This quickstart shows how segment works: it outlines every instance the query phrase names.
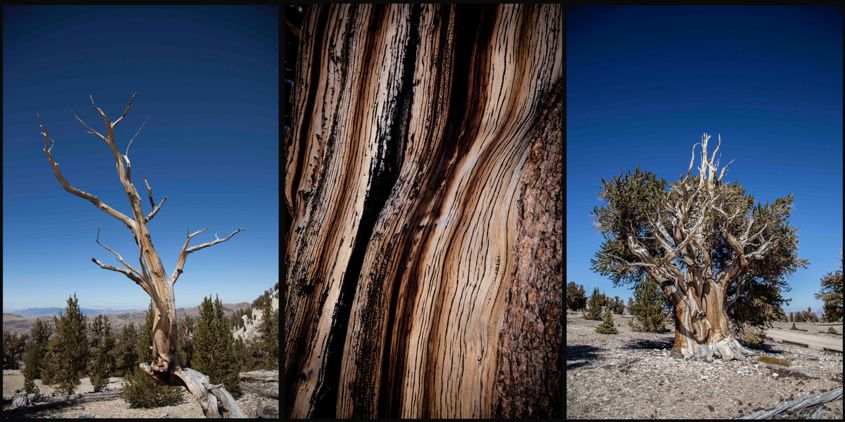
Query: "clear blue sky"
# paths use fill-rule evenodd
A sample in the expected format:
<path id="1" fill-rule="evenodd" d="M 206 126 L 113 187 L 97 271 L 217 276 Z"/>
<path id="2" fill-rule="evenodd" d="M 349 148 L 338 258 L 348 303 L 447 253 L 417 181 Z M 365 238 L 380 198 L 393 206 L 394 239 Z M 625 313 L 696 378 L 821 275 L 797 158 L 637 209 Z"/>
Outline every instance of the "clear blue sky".
<path id="1" fill-rule="evenodd" d="M 94 194 L 129 216 L 129 202 L 118 181 L 112 156 L 104 142 L 86 133 L 68 111 L 72 109 L 97 130 L 104 124 L 89 104 L 89 93 L 112 120 L 121 114 L 131 91 L 140 92 L 128 117 L 115 130 L 121 152 L 146 116 L 150 119 L 130 150 L 132 177 L 143 198 L 145 212 L 150 211 L 142 176 L 148 176 L 157 200 L 167 194 L 168 200 L 150 225 L 153 241 L 169 273 L 173 270 L 187 230 L 209 229 L 192 243 L 212 241 L 215 231 L 222 237 L 240 226 L 247 229 L 228 241 L 190 255 L 175 290 L 177 306 L 196 306 L 206 294 L 218 294 L 224 302 L 250 301 L 278 281 L 278 147 L 279 14 L 277 6 L 3 6 L 3 309 L 64 305 L 67 296 L 76 291 L 82 307 L 145 308 L 149 300 L 143 290 L 121 274 L 98 268 L 90 258 L 118 266 L 114 257 L 95 243 L 96 229 L 102 226 L 101 241 L 120 252 L 132 265 L 137 264 L 137 247 L 125 226 L 90 203 L 61 189 L 42 150 L 44 145 L 34 113 L 39 112 L 56 144 L 52 152 L 66 178 L 76 187 Z"/>
<path id="2" fill-rule="evenodd" d="M 593 225 L 592 209 L 599 203 L 600 181 L 633 169 L 637 164 L 672 182 L 687 168 L 692 145 L 699 141 L 703 132 L 722 135 L 722 164 L 734 159 L 725 178 L 728 182 L 739 181 L 757 201 L 770 201 L 791 193 L 796 197 L 791 222 L 799 227 L 799 256 L 810 260 L 809 268 L 798 270 L 788 281 L 793 290 L 785 295 L 793 300 L 786 310 L 821 309 L 821 302 L 813 297 L 824 274 L 839 268 L 842 245 L 842 8 L 828 6 L 702 7 L 690 6 L 575 6 L 567 8 L 567 280 L 582 283 L 589 292 L 596 286 L 608 294 L 626 298 L 632 295 L 630 286 L 613 287 L 611 281 L 590 271 L 590 261 L 603 239 Z"/>

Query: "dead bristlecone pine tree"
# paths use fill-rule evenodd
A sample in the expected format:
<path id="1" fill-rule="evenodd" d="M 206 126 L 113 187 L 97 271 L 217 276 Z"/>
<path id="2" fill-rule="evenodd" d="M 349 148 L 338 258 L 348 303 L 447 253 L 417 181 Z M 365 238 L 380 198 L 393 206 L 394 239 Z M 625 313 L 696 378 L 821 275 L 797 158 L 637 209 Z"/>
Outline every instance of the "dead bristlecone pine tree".
<path id="1" fill-rule="evenodd" d="M 284 246 L 285 313 L 284 366 L 286 418 L 562 418 L 562 215 L 563 12 L 561 5 L 333 4 L 305 6 L 301 26 L 296 27 L 298 50 L 291 101 L 291 123 L 285 137 L 284 210 L 291 218 Z"/>
<path id="2" fill-rule="evenodd" d="M 717 157 L 721 142 L 709 154 L 710 136 L 704 133 L 700 143 L 695 143 L 687 171 L 677 181 L 670 183 L 656 177 L 654 173 L 635 170 L 605 181 L 600 196 L 605 205 L 594 210 L 598 226 L 604 235 L 604 242 L 593 261 L 594 270 L 612 279 L 615 284 L 630 283 L 638 285 L 652 278 L 673 307 L 675 326 L 674 355 L 710 361 L 715 357 L 725 360 L 742 359 L 753 353 L 738 343 L 733 329 L 747 325 L 759 327 L 776 320 L 782 312 L 781 305 L 785 300 L 780 293 L 786 285 L 786 277 L 808 262 L 797 257 L 797 229 L 789 225 L 792 195 L 757 206 L 739 183 L 724 183 L 727 166 L 720 169 Z M 692 175 L 696 154 L 696 147 L 700 147 L 700 163 L 697 176 Z"/>
<path id="3" fill-rule="evenodd" d="M 185 385 L 199 402 L 206 417 L 220 417 L 222 412 L 231 417 L 244 417 L 237 404 L 225 388 L 211 384 L 207 376 L 189 368 L 183 368 L 178 360 L 177 343 L 176 309 L 174 286 L 182 272 L 188 255 L 192 253 L 228 240 L 243 230 L 239 228 L 227 236 L 190 247 L 191 240 L 207 230 L 188 231 L 177 260 L 176 268 L 168 275 L 158 252 L 154 246 L 148 224 L 160 210 L 167 197 L 156 203 L 150 185 L 145 176 L 144 180 L 150 207 L 149 212 L 144 212 L 141 197 L 132 180 L 129 150 L 144 124 L 146 119 L 126 145 L 125 151 L 120 152 L 115 137 L 115 127 L 125 119 L 137 94 L 132 94 L 122 114 L 112 121 L 90 96 L 91 105 L 103 122 L 104 132 L 97 131 L 75 113 L 71 112 L 76 120 L 93 136 L 106 144 L 115 162 L 117 174 L 122 188 L 128 197 L 131 210 L 130 217 L 104 202 L 96 196 L 75 187 L 65 178 L 52 154 L 54 143 L 39 115 L 41 134 L 45 141 L 44 152 L 57 180 L 66 191 L 90 202 L 99 209 L 122 223 L 129 231 L 138 246 L 139 268 L 132 266 L 116 251 L 101 242 L 98 228 L 96 242 L 115 257 L 122 266 L 111 266 L 92 257 L 93 262 L 101 268 L 122 274 L 142 288 L 154 303 L 154 318 L 151 348 L 151 363 L 139 363 L 140 369 L 160 383 L 171 385 Z"/>

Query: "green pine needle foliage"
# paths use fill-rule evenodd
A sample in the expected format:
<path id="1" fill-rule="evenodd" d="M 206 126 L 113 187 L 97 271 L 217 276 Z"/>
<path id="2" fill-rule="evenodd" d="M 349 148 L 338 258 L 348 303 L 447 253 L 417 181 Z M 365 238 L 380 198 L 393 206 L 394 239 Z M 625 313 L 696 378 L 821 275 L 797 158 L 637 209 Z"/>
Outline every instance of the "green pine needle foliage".
<path id="1" fill-rule="evenodd" d="M 618 334 L 618 331 L 614 324 L 610 307 L 606 307 L 603 321 L 595 330 L 597 333 L 606 334 Z"/>
<path id="2" fill-rule="evenodd" d="M 233 336 L 224 317 L 222 303 L 218 296 L 213 303 L 210 297 L 206 297 L 200 305 L 200 313 L 196 328 L 192 361 L 194 369 L 208 375 L 212 384 L 224 384 L 225 388 L 236 398 L 241 395 L 239 384 L 240 360 L 236 354 L 236 344 Z"/>
<path id="3" fill-rule="evenodd" d="M 76 386 L 80 384 L 80 378 L 85 375 L 88 358 L 88 350 L 86 317 L 81 313 L 75 293 L 67 302 L 67 306 L 64 313 L 57 318 L 53 316 L 55 335 L 50 339 L 48 356 L 49 364 L 41 370 L 43 375 L 50 374 L 50 382 L 58 384 L 55 390 L 61 394 L 73 394 Z"/>
<path id="4" fill-rule="evenodd" d="M 115 362 L 113 352 L 115 348 L 115 340 L 111 328 L 111 324 L 105 315 L 100 315 L 95 318 L 89 330 L 90 334 L 89 347 L 91 358 L 89 362 L 89 374 L 92 385 L 95 392 L 101 391 L 109 382 L 109 375 L 115 368 Z"/>
<path id="5" fill-rule="evenodd" d="M 665 309 L 665 298 L 658 288 L 656 283 L 651 278 L 647 278 L 636 290 L 633 302 L 630 311 L 633 316 L 628 322 L 632 330 L 640 332 L 663 332 L 670 315 Z"/>
<path id="6" fill-rule="evenodd" d="M 595 288 L 589 300 L 588 300 L 586 309 L 584 313 L 584 318 L 588 320 L 601 320 L 601 295 L 598 289 L 599 288 Z"/>
<path id="7" fill-rule="evenodd" d="M 136 369 L 132 369 L 126 376 L 123 392 L 121 396 L 132 408 L 151 408 L 179 404 L 182 400 L 182 390 L 178 387 L 163 385 L 158 382 L 151 377 Z"/>

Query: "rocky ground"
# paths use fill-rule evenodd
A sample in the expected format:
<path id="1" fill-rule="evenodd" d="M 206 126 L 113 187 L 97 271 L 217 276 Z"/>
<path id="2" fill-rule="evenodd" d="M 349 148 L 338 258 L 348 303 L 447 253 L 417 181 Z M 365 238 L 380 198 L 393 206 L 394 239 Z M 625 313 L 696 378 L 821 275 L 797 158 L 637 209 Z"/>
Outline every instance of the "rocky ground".
<path id="1" fill-rule="evenodd" d="M 102 401 L 85 403 L 41 411 L 27 416 L 34 418 L 108 418 L 112 419 L 127 418 L 204 418 L 201 407 L 187 390 L 183 388 L 183 401 L 177 405 L 147 409 L 133 409 L 121 398 Z M 278 415 L 278 400 L 271 399 L 246 391 L 241 397 L 236 400 L 241 409 L 248 418 L 255 418 L 259 405 L 274 407 Z M 14 396 L 14 386 L 19 383 L 21 389 L 23 384 L 23 378 L 19 371 L 10 371 L 4 370 L 3 378 L 4 396 Z M 110 383 L 104 391 L 122 388 L 124 378 L 112 377 Z M 91 384 L 88 378 L 84 378 L 81 385 L 77 388 L 76 393 L 87 393 L 92 391 Z M 278 382 L 273 383 L 262 383 L 260 387 L 271 390 L 278 391 Z M 52 388 L 48 386 L 41 386 L 40 380 L 35 380 L 42 392 L 48 395 L 52 394 Z M 278 371 L 254 371 L 258 372 L 275 373 L 278 377 Z"/>
<path id="2" fill-rule="evenodd" d="M 712 363 L 676 359 L 668 356 L 674 340 L 673 332 L 661 334 L 632 332 L 627 323 L 628 319 L 614 314 L 619 335 L 600 335 L 593 330 L 601 321 L 587 321 L 578 313 L 568 313 L 566 328 L 566 408 L 567 418 L 665 418 L 733 418 L 772 407 L 782 402 L 842 386 L 843 355 L 766 341 L 757 351 L 762 355 L 793 360 L 792 367 L 803 368 L 816 378 L 810 379 L 777 371 L 758 363 L 755 356 L 744 362 L 735 360 L 727 363 L 717 360 Z M 843 419 L 842 400 L 825 404 L 821 417 L 827 419 Z"/>

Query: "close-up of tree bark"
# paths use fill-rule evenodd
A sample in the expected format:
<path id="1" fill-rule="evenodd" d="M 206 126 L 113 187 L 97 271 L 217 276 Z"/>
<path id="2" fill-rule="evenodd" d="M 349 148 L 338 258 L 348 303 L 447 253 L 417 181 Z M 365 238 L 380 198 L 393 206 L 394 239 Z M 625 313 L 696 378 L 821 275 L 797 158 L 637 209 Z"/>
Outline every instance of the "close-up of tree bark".
<path id="1" fill-rule="evenodd" d="M 294 32 L 298 42 L 291 96 L 290 125 L 285 134 L 284 213 L 291 218 L 283 224 L 285 304 L 284 342 L 285 412 L 291 418 L 336 417 L 468 418 L 562 417 L 562 200 L 563 18 L 561 5 L 450 6 L 446 5 L 346 5 L 307 5 Z"/>
<path id="2" fill-rule="evenodd" d="M 113 255 L 123 265 L 119 267 L 106 264 L 95 258 L 91 260 L 101 268 L 122 274 L 141 287 L 152 300 L 154 307 L 153 340 L 151 346 L 153 362 L 138 364 L 142 370 L 162 384 L 185 386 L 201 405 L 204 414 L 208 417 L 220 417 L 224 412 L 232 417 L 244 417 L 243 413 L 229 392 L 222 386 L 211 384 L 208 376 L 193 369 L 181 366 L 176 348 L 177 343 L 176 306 L 174 294 L 174 286 L 182 272 L 188 255 L 199 250 L 224 242 L 243 230 L 239 228 L 224 238 L 215 235 L 215 240 L 189 247 L 192 239 L 208 229 L 187 233 L 174 271 L 168 276 L 158 252 L 152 242 L 148 224 L 157 214 L 166 200 L 166 195 L 156 204 L 149 181 L 144 176 L 150 207 L 149 213 L 144 213 L 141 197 L 132 180 L 129 150 L 144 125 L 142 124 L 127 144 L 125 152 L 121 154 L 116 142 L 114 129 L 128 114 L 137 94 L 133 94 L 120 117 L 111 121 L 91 96 L 91 105 L 104 122 L 105 135 L 90 126 L 74 113 L 76 120 L 92 135 L 106 143 L 113 156 L 119 181 L 131 204 L 132 218 L 110 206 L 94 195 L 72 186 L 61 172 L 52 154 L 55 143 L 49 134 L 44 123 L 40 122 L 41 134 L 45 141 L 44 152 L 57 180 L 66 191 L 88 201 L 107 214 L 119 220 L 128 228 L 138 248 L 140 271 L 127 262 L 119 253 L 101 242 L 98 229 L 96 243 Z"/>

